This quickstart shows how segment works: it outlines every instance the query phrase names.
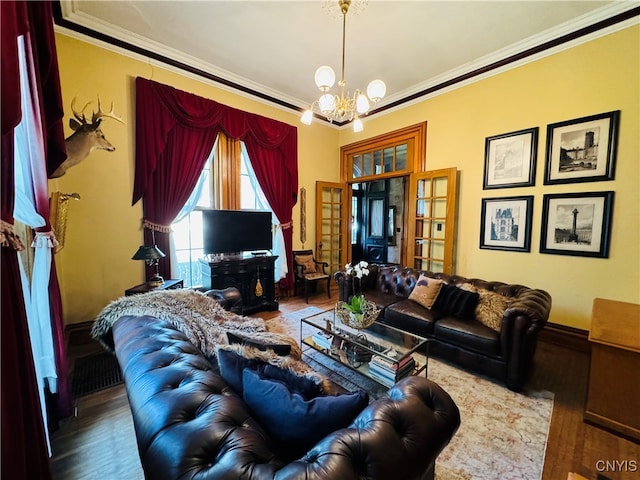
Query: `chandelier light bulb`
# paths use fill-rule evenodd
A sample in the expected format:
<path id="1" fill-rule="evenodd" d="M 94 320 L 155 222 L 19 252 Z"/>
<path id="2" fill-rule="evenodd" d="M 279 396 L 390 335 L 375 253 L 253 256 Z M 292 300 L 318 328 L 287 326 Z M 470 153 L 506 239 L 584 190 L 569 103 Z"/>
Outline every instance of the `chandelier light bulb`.
<path id="1" fill-rule="evenodd" d="M 369 100 L 366 95 L 362 94 L 364 93 L 360 93 L 357 95 L 356 104 L 356 110 L 358 114 L 363 114 L 369 111 L 370 105 Z"/>
<path id="2" fill-rule="evenodd" d="M 318 102 L 319 107 L 321 112 L 326 115 L 334 111 L 335 109 L 335 100 L 334 96 L 328 93 L 324 93 L 320 98 Z"/>
<path id="3" fill-rule="evenodd" d="M 363 125 L 362 120 L 358 117 L 357 116 L 353 122 L 353 131 L 356 133 L 362 132 L 363 130 Z"/>
<path id="4" fill-rule="evenodd" d="M 313 117 L 313 112 L 311 108 L 310 108 L 306 110 L 305 110 L 301 118 L 301 122 L 306 125 L 311 125 Z"/>
<path id="5" fill-rule="evenodd" d="M 325 92 L 333 87 L 335 80 L 335 74 L 334 70 L 330 67 L 325 65 L 318 68 L 315 73 L 315 82 L 317 86 L 321 91 Z"/>
<path id="6" fill-rule="evenodd" d="M 367 88 L 367 94 L 370 99 L 375 103 L 381 100 L 385 95 L 386 91 L 386 87 L 385 83 L 381 80 L 374 80 L 370 82 Z"/>

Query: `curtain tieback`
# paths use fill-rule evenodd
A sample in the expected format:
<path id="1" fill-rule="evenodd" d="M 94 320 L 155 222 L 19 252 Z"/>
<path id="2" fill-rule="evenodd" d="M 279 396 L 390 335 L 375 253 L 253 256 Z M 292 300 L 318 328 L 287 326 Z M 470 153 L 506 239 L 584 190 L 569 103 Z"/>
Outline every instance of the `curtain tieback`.
<path id="1" fill-rule="evenodd" d="M 289 221 L 289 222 L 278 224 L 277 226 L 283 230 L 288 229 L 293 227 L 293 225 L 292 221 Z"/>
<path id="2" fill-rule="evenodd" d="M 171 231 L 171 227 L 167 225 L 164 225 L 152 222 L 146 219 L 143 219 L 143 223 L 142 224 L 143 228 L 147 228 L 151 230 L 166 233 L 170 233 Z"/>
<path id="3" fill-rule="evenodd" d="M 20 239 L 19 236 L 14 233 L 13 229 L 13 225 L 3 220 L 0 220 L 0 245 L 3 247 L 8 247 L 13 249 L 17 251 L 21 251 L 25 249 L 24 245 Z"/>
<path id="4" fill-rule="evenodd" d="M 54 232 L 51 230 L 41 232 L 37 231 L 34 239 L 31 246 L 35 248 L 42 248 L 46 247 L 50 248 L 54 248 L 59 245 L 59 243 L 56 238 Z"/>

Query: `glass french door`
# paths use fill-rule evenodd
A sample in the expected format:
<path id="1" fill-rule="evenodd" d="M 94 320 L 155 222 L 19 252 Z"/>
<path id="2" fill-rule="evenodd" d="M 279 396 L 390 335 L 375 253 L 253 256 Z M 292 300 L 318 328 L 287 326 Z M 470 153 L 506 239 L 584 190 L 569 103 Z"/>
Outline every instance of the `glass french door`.
<path id="1" fill-rule="evenodd" d="M 450 168 L 412 174 L 410 182 L 410 213 L 409 234 L 408 257 L 414 269 L 453 274 L 453 253 L 456 210 L 457 168 Z"/>
<path id="2" fill-rule="evenodd" d="M 316 186 L 316 244 L 315 253 L 317 260 L 329 263 L 329 272 L 332 274 L 341 269 L 346 261 L 349 227 L 346 222 L 349 210 L 346 198 L 346 192 L 347 188 L 345 184 L 317 181 Z"/>

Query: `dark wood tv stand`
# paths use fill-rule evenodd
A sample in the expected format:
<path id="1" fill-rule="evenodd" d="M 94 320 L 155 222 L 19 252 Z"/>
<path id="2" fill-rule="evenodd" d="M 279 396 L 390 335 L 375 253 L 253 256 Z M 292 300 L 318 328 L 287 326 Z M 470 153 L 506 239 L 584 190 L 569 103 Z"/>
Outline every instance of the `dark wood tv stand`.
<path id="1" fill-rule="evenodd" d="M 275 266 L 275 261 L 279 256 L 265 255 L 238 254 L 220 256 L 214 259 L 206 260 L 201 258 L 200 262 L 204 290 L 237 287 L 241 292 L 243 304 L 243 314 L 248 315 L 258 311 L 273 311 L 278 310 L 279 306 L 275 296 L 274 272 Z M 264 293 L 258 297 L 255 289 L 259 278 Z"/>

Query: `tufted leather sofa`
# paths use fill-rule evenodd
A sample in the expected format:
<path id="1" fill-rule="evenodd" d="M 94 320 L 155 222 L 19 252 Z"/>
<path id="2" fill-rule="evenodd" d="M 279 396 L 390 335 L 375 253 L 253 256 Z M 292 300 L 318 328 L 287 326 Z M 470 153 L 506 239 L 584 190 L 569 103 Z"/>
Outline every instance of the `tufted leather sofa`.
<path id="1" fill-rule="evenodd" d="M 378 321 L 430 338 L 429 349 L 430 354 L 453 362 L 459 365 L 502 381 L 511 390 L 520 391 L 531 374 L 538 333 L 547 321 L 551 306 L 551 297 L 546 291 L 494 281 L 488 281 L 423 271 L 405 267 L 371 265 L 369 275 L 363 279 L 362 290 L 368 300 L 373 301 L 382 309 Z M 475 320 L 463 320 L 443 314 L 434 309 L 430 310 L 408 299 L 421 273 L 431 278 L 440 279 L 450 285 L 470 284 L 479 289 L 501 294 L 510 300 L 509 308 L 504 311 L 499 333 Z M 339 300 L 347 301 L 353 293 L 352 281 L 342 270 L 333 275 L 339 287 Z"/>
<path id="2" fill-rule="evenodd" d="M 331 480 L 368 479 L 433 479 L 435 460 L 457 430 L 460 420 L 458 409 L 447 393 L 434 383 L 422 377 L 410 377 L 396 384 L 384 398 L 375 401 L 359 414 L 350 427 L 332 433 L 319 442 L 303 457 L 290 463 L 283 462 L 272 451 L 267 433 L 262 429 L 240 397 L 219 376 L 215 365 L 209 362 L 184 334 L 165 322 L 151 316 L 123 316 L 114 323 L 112 330 L 116 354 L 122 370 L 134 423 L 141 462 L 147 480 L 196 479 L 202 480 L 223 479 Z"/>

